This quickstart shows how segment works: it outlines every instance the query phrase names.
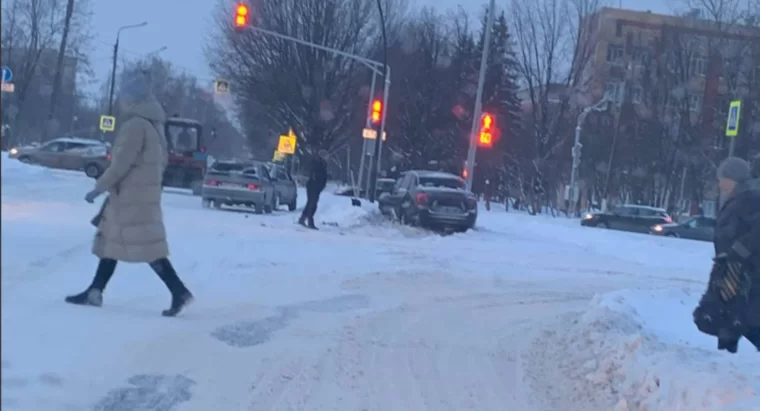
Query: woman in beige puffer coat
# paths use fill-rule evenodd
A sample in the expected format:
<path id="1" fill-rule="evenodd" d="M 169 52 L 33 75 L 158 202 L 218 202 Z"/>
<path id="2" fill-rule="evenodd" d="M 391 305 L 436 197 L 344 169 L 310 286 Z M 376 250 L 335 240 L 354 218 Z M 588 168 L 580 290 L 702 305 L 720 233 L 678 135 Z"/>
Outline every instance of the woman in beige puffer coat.
<path id="1" fill-rule="evenodd" d="M 168 259 L 169 250 L 162 215 L 161 200 L 163 175 L 168 159 L 167 144 L 163 130 L 166 119 L 164 110 L 152 94 L 148 77 L 141 72 L 123 81 L 119 100 L 126 114 L 113 145 L 111 165 L 96 182 L 95 187 L 85 198 L 90 204 L 102 193 L 109 193 L 93 223 L 97 228 L 92 251 L 100 260 L 93 283 L 85 292 L 65 298 L 66 302 L 81 305 L 101 306 L 103 291 L 114 272 L 118 261 L 149 264 L 169 289 L 172 295 L 171 307 L 162 313 L 166 316 L 175 316 L 194 299 L 180 279 Z"/>

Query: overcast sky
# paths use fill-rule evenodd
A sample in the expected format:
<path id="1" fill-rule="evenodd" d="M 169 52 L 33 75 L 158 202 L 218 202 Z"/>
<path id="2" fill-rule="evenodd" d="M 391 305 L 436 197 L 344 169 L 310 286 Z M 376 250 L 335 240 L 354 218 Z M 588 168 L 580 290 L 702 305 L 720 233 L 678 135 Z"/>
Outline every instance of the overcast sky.
<path id="1" fill-rule="evenodd" d="M 105 81 L 110 71 L 112 49 L 118 27 L 148 21 L 148 26 L 123 32 L 120 47 L 120 56 L 129 59 L 137 59 L 144 55 L 166 46 L 168 48 L 160 55 L 174 64 L 208 82 L 212 82 L 202 50 L 210 20 L 209 16 L 216 4 L 217 0 L 143 0 L 115 1 L 93 0 L 94 13 L 93 22 L 95 33 L 92 57 L 95 72 L 99 82 Z M 409 0 L 415 7 L 434 6 L 443 11 L 456 8 L 460 4 L 464 4 L 467 11 L 478 12 L 488 1 L 474 0 Z M 673 9 L 668 1 L 656 0 L 621 0 L 624 8 L 666 13 Z M 497 0 L 497 4 L 506 4 L 505 0 Z M 613 6 L 618 6 L 617 0 L 611 0 Z"/>

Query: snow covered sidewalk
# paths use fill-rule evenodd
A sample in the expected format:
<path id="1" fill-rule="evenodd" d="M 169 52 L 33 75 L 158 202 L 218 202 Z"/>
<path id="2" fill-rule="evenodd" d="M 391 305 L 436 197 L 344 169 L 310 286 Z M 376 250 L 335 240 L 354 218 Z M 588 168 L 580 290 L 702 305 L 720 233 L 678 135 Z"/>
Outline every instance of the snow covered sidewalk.
<path id="1" fill-rule="evenodd" d="M 570 327 L 567 335 L 558 335 L 570 354 L 560 361 L 560 367 L 576 381 L 575 392 L 603 391 L 607 395 L 609 403 L 617 404 L 615 411 L 639 410 L 678 411 L 734 410 L 739 411 L 760 410 L 760 358 L 752 345 L 745 340 L 740 343 L 740 352 L 734 355 L 717 351 L 717 339 L 702 334 L 693 326 L 691 314 L 700 296 L 698 292 L 682 289 L 668 288 L 659 290 L 622 290 L 598 295 L 591 301 L 588 311 Z"/>

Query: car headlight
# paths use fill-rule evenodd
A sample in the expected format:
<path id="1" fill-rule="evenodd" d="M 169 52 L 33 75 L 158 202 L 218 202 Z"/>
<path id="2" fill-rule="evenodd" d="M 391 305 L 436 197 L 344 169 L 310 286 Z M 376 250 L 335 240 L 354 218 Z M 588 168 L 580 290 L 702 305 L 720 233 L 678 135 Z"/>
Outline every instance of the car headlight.
<path id="1" fill-rule="evenodd" d="M 14 155 L 18 153 L 18 149 L 16 148 L 11 148 L 9 152 Z"/>
<path id="2" fill-rule="evenodd" d="M 663 227 L 660 225 L 656 225 L 652 227 L 652 230 L 656 232 L 661 232 L 663 231 Z"/>
<path id="3" fill-rule="evenodd" d="M 593 214 L 590 213 L 586 213 L 583 218 L 585 220 L 589 220 L 593 218 Z"/>

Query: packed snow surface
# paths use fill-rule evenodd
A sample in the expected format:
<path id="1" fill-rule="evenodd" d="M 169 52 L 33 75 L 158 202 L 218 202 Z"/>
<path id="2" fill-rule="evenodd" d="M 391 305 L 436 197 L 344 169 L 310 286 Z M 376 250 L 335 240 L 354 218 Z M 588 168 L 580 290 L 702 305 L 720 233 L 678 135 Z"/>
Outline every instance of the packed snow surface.
<path id="1" fill-rule="evenodd" d="M 443 411 L 760 410 L 760 362 L 749 344 L 742 344 L 738 355 L 715 351 L 715 341 L 695 331 L 690 314 L 703 288 L 711 258 L 711 244 L 579 227 L 578 220 L 508 213 L 495 204 L 490 212 L 481 209 L 476 231 L 444 237 L 386 221 L 371 203 L 352 208 L 350 198 L 324 194 L 317 213 L 318 233 L 295 225 L 298 214 L 282 210 L 270 215 L 255 215 L 244 209 L 203 209 L 200 199 L 182 190 L 167 189 L 163 201 L 173 263 L 198 301 L 178 318 L 162 318 L 159 312 L 169 305 L 169 294 L 147 265 L 121 264 L 106 291 L 102 309 L 65 305 L 62 297 L 86 288 L 98 261 L 89 253 L 94 228 L 88 222 L 100 206 L 82 201 L 93 182 L 80 173 L 50 170 L 2 158 L 2 409 L 22 411 L 114 410 L 206 411 L 210 410 Z"/>

